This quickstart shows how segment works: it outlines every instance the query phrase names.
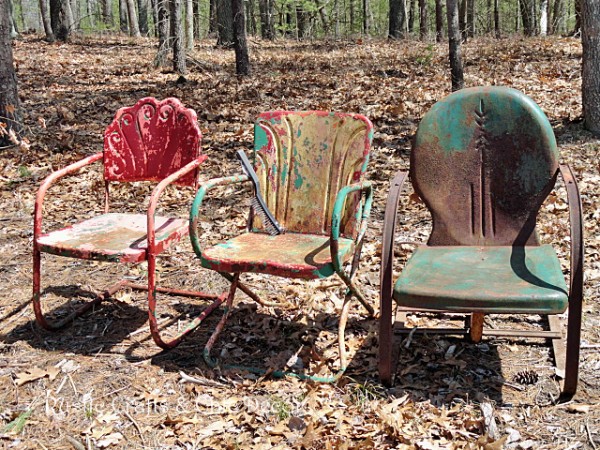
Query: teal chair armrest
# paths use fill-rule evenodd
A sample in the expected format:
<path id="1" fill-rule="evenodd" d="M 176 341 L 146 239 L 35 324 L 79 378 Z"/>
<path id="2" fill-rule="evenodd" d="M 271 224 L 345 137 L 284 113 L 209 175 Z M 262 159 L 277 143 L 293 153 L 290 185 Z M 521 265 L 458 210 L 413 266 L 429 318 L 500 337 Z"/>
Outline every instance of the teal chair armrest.
<path id="1" fill-rule="evenodd" d="M 365 234 L 372 205 L 373 197 L 373 187 L 371 182 L 366 182 L 348 185 L 342 188 L 337 195 L 332 214 L 330 238 L 330 248 L 333 266 L 336 272 L 342 273 L 342 262 L 339 253 L 339 248 L 340 228 L 341 224 L 347 197 L 351 193 L 361 191 L 367 195 L 361 209 L 357 213 L 357 220 L 359 227 L 355 241 L 358 246 Z"/>
<path id="2" fill-rule="evenodd" d="M 200 259 L 202 256 L 202 250 L 199 242 L 198 229 L 200 208 L 207 192 L 218 186 L 226 186 L 249 181 L 249 177 L 246 175 L 236 175 L 234 176 L 216 178 L 203 182 L 200 186 L 196 194 L 190 211 L 189 232 L 191 243 L 195 253 Z"/>

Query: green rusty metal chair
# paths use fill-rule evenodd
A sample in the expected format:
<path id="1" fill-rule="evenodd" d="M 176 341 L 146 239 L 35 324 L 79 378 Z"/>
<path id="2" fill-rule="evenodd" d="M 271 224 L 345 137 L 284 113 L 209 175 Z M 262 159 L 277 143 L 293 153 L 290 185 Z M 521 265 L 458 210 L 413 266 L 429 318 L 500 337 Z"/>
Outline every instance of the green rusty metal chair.
<path id="1" fill-rule="evenodd" d="M 199 210 L 207 192 L 216 187 L 248 182 L 250 177 L 243 175 L 214 179 L 203 183 L 198 191 L 191 210 L 190 223 L 190 235 L 193 247 L 203 267 L 219 272 L 230 280 L 231 284 L 223 316 L 205 347 L 204 356 L 209 366 L 216 366 L 218 362 L 210 356 L 211 350 L 230 314 L 235 292 L 238 287 L 256 301 L 261 300 L 240 282 L 240 273 L 250 272 L 300 279 L 320 279 L 337 273 L 348 287 L 339 321 L 339 346 L 340 368 L 336 375 L 320 381 L 335 381 L 347 367 L 344 333 L 351 297 L 355 296 L 372 315 L 373 309 L 354 282 L 353 276 L 358 266 L 363 240 L 372 203 L 372 186 L 365 178 L 372 137 L 372 123 L 361 115 L 320 112 L 276 112 L 262 113 L 255 124 L 254 137 L 254 165 L 260 184 L 261 193 L 274 217 L 285 229 L 284 234 L 272 235 L 266 233 L 259 217 L 250 209 L 247 231 L 221 244 L 205 249 L 201 248 L 199 240 Z M 281 376 L 292 373 L 276 370 L 272 375 Z M 246 368 L 262 374 L 260 369 Z M 344 263 L 349 263 L 349 269 L 345 270 Z"/>
<path id="2" fill-rule="evenodd" d="M 201 135 L 195 111 L 184 107 L 175 97 L 161 101 L 148 97 L 140 100 L 133 106 L 119 109 L 104 133 L 104 150 L 50 174 L 38 189 L 34 215 L 33 261 L 33 305 L 37 322 L 41 327 L 51 330 L 59 329 L 125 287 L 147 290 L 150 328 L 153 339 L 161 348 L 168 349 L 178 344 L 184 336 L 199 325 L 201 321 L 224 301 L 225 297 L 199 292 L 157 287 L 156 257 L 186 235 L 189 228 L 187 218 L 157 216 L 155 212 L 162 192 L 169 184 L 198 187 L 199 166 L 208 158 L 201 154 Z M 132 283 L 126 280 L 120 281 L 61 319 L 50 320 L 42 311 L 41 272 L 42 253 L 81 259 L 117 263 L 148 263 L 148 285 Z M 67 227 L 44 233 L 42 228 L 43 216 L 43 205 L 48 189 L 63 177 L 100 160 L 104 167 L 105 195 L 104 213 Z M 175 336 L 168 340 L 162 339 L 157 322 L 156 305 L 158 292 L 169 293 L 181 296 L 215 299 L 212 304 Z M 134 214 L 127 212 L 109 212 L 109 188 L 112 183 L 134 182 L 149 181 L 157 183 L 151 195 L 146 214 Z"/>
<path id="3" fill-rule="evenodd" d="M 382 248 L 379 371 L 381 380 L 388 385 L 392 380 L 392 336 L 395 317 L 391 299 L 396 301 L 400 317 L 408 311 L 432 311 L 470 314 L 470 322 L 464 330 L 475 343 L 485 334 L 518 337 L 544 337 L 553 339 L 557 374 L 564 376 L 563 397 L 573 396 L 577 386 L 582 302 L 583 254 L 581 203 L 576 182 L 570 167 L 558 164 L 558 151 L 553 130 L 545 115 L 531 99 L 516 90 L 502 87 L 479 87 L 461 90 L 436 103 L 423 118 L 418 128 L 411 153 L 410 175 L 414 189 L 431 212 L 433 225 L 427 245 L 418 246 L 409 259 L 396 282 L 392 282 L 394 238 L 399 195 L 408 173 L 399 171 L 393 180 L 386 206 Z M 570 215 L 570 288 L 566 285 L 558 257 L 551 245 L 539 243 L 536 231 L 537 214 L 543 202 L 554 187 L 559 172 L 564 179 Z M 484 314 L 540 314 L 548 317 L 551 331 L 483 330 Z M 565 342 L 557 315 L 568 309 L 568 332 Z M 437 329 L 441 333 L 456 334 L 456 329 Z"/>

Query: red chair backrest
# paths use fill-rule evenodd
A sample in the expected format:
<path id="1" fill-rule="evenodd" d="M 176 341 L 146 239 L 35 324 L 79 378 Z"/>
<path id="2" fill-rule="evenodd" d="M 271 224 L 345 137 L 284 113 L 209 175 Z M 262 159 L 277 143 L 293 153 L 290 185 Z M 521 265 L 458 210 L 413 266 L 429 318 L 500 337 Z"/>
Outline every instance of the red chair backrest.
<path id="1" fill-rule="evenodd" d="M 184 107 L 178 99 L 168 98 L 160 102 L 153 98 L 148 97 L 140 100 L 133 106 L 119 109 L 110 125 L 106 128 L 104 142 L 104 178 L 110 181 L 160 181 L 201 155 L 201 132 L 198 125 L 195 111 Z M 199 170 L 195 170 L 178 180 L 175 184 L 195 186 L 197 183 Z"/>

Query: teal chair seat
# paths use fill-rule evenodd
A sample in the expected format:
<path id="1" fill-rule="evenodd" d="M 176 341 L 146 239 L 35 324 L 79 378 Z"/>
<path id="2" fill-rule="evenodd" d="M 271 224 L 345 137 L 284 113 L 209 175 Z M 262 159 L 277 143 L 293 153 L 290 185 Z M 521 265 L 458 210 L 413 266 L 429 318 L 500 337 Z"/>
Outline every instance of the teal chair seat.
<path id="1" fill-rule="evenodd" d="M 492 247 L 458 246 L 420 247 L 415 250 L 394 287 L 393 297 L 399 305 L 416 308 L 468 313 L 472 312 L 495 313 L 526 313 L 557 314 L 565 311 L 568 304 L 567 288 L 556 253 L 550 244 L 537 247 L 519 247 L 497 246 Z"/>

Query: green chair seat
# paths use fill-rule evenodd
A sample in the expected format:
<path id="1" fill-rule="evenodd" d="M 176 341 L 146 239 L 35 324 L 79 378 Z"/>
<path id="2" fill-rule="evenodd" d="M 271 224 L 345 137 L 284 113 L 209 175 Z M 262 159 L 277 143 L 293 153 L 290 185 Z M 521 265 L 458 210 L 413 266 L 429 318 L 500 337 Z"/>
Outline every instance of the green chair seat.
<path id="1" fill-rule="evenodd" d="M 247 272 L 270 273 L 281 276 L 293 278 L 311 279 L 328 277 L 335 273 L 331 257 L 329 236 L 308 234 L 288 233 L 273 236 L 262 233 L 246 233 L 207 249 L 202 253 L 201 260 L 203 267 L 222 272 Z M 354 253 L 354 240 L 343 238 L 339 238 L 339 251 L 342 261 L 348 261 Z"/>
<path id="2" fill-rule="evenodd" d="M 416 249 L 394 287 L 393 297 L 401 306 L 423 309 L 441 310 L 454 312 L 507 313 L 526 313 L 555 314 L 564 312 L 568 304 L 567 288 L 556 253 L 550 245 L 520 247 L 502 246 L 481 247 L 471 246 L 444 246 L 420 247 Z"/>

